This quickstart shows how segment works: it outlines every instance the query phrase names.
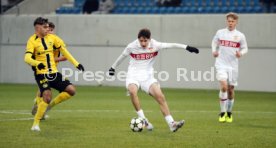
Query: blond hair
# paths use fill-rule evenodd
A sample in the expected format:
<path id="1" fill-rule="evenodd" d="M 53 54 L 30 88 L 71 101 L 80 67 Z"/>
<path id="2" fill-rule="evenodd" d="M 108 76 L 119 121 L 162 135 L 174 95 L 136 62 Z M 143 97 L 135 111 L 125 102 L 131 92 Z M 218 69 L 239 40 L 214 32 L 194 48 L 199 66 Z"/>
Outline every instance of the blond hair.
<path id="1" fill-rule="evenodd" d="M 238 16 L 237 13 L 231 12 L 230 12 L 226 14 L 226 19 L 230 18 L 228 17 L 235 19 L 233 20 L 238 20 Z"/>

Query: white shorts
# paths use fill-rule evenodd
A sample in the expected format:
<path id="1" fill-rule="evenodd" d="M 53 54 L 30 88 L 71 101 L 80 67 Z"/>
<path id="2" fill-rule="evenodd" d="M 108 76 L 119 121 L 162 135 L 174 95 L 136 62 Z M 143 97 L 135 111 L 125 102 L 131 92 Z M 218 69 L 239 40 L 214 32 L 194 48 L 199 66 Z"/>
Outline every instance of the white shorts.
<path id="1" fill-rule="evenodd" d="M 217 68 L 216 71 L 217 71 L 216 76 L 217 80 L 220 81 L 227 81 L 228 83 L 228 85 L 237 86 L 238 84 L 237 79 L 238 81 L 238 70 L 233 69 L 221 68 Z"/>
<path id="2" fill-rule="evenodd" d="M 150 77 L 152 78 L 148 78 L 147 80 L 142 81 L 136 80 L 132 78 L 127 78 L 126 81 L 126 87 L 128 90 L 128 86 L 131 84 L 133 84 L 137 85 L 138 89 L 141 87 L 141 89 L 147 93 L 148 95 L 149 93 L 150 88 L 153 83 L 158 83 L 158 82 L 154 77 Z"/>

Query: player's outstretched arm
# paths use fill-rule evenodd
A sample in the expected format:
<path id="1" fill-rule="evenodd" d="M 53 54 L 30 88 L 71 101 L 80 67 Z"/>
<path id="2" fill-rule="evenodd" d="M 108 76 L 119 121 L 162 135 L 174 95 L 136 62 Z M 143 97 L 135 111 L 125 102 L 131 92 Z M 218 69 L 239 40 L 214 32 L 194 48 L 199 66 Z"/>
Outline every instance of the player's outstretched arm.
<path id="1" fill-rule="evenodd" d="M 84 71 L 84 69 L 83 65 L 80 64 L 70 53 L 66 48 L 66 46 L 62 39 L 56 35 L 51 34 L 51 38 L 52 36 L 54 40 L 54 45 L 56 48 L 57 46 L 59 50 L 60 48 L 60 51 L 65 58 L 69 61 L 78 69 L 82 71 Z"/>
<path id="2" fill-rule="evenodd" d="M 84 69 L 83 65 L 78 62 L 70 53 L 65 47 L 61 46 L 60 48 L 62 48 L 60 50 L 63 56 L 68 60 L 78 69 L 82 71 L 84 71 Z"/>
<path id="3" fill-rule="evenodd" d="M 198 54 L 199 52 L 199 50 L 195 47 L 190 46 L 188 45 L 176 43 L 161 43 L 161 47 L 162 49 L 165 48 L 183 48 L 192 53 L 194 53 Z"/>
<path id="4" fill-rule="evenodd" d="M 109 70 L 109 75 L 111 76 L 115 75 L 115 71 L 116 67 L 120 65 L 123 61 L 129 54 L 128 48 L 127 47 L 119 57 L 118 57 Z"/>

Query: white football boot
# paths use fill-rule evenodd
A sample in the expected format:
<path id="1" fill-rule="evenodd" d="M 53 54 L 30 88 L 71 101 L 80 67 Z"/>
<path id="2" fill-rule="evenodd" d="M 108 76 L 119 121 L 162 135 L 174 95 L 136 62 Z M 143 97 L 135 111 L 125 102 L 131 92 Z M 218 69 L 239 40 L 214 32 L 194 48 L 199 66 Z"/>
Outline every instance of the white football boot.
<path id="1" fill-rule="evenodd" d="M 41 131 L 39 125 L 35 125 L 33 126 L 32 126 L 31 130 L 33 131 L 40 132 Z"/>
<path id="2" fill-rule="evenodd" d="M 152 131 L 154 127 L 153 126 L 148 120 L 149 119 L 144 119 L 144 124 L 148 131 Z"/>
<path id="3" fill-rule="evenodd" d="M 175 132 L 185 124 L 185 121 L 183 120 L 179 121 L 176 121 L 172 122 L 169 126 L 171 131 L 174 132 Z"/>

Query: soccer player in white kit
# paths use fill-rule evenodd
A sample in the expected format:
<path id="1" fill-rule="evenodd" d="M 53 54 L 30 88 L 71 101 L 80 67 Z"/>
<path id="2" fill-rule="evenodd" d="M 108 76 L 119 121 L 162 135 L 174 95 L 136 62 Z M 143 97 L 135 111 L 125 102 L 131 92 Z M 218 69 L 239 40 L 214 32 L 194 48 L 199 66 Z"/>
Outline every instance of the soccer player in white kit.
<path id="1" fill-rule="evenodd" d="M 240 58 L 248 52 L 247 42 L 244 34 L 237 30 L 236 31 L 236 26 L 238 22 L 238 14 L 230 12 L 226 16 L 227 28 L 222 29 L 218 30 L 212 41 L 212 53 L 216 60 L 215 65 L 217 74 L 215 75 L 220 83 L 220 90 L 219 94 L 220 102 L 220 107 L 221 109 L 219 117 L 219 122 L 229 122 L 229 123 L 233 121 L 232 109 L 234 102 L 234 87 L 237 86 L 238 72 L 238 59 Z"/>
<path id="2" fill-rule="evenodd" d="M 154 77 L 154 71 L 153 66 L 155 59 L 158 54 L 159 50 L 166 48 L 183 48 L 191 52 L 199 53 L 199 50 L 197 48 L 189 46 L 183 44 L 171 43 L 162 43 L 155 40 L 151 38 L 151 33 L 149 29 L 141 29 L 138 34 L 138 38 L 128 45 L 109 70 L 109 75 L 114 75 L 116 67 L 128 56 L 130 56 L 130 60 L 128 70 L 126 81 L 126 87 L 128 91 L 131 98 L 132 103 L 136 111 L 138 116 L 144 119 L 145 125 L 148 130 L 152 130 L 153 126 L 145 116 L 143 111 L 141 108 L 139 100 L 137 93 L 140 88 L 147 93 L 153 97 L 160 105 L 160 109 L 166 120 L 171 131 L 175 132 L 184 125 L 184 120 L 176 121 L 173 118 L 169 110 L 164 94 L 163 94 L 157 81 Z"/>

